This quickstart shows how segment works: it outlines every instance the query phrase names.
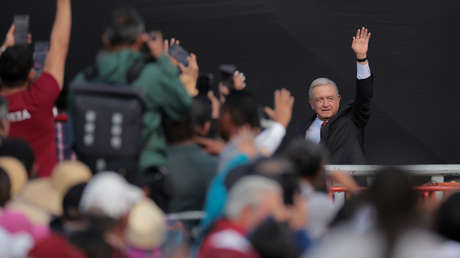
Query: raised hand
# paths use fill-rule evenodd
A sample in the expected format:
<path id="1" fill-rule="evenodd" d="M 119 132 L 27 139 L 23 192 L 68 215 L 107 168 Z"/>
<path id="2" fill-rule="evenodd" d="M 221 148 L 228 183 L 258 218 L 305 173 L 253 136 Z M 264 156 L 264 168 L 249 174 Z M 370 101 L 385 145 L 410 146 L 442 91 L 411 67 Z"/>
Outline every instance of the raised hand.
<path id="1" fill-rule="evenodd" d="M 15 30 L 15 25 L 13 24 L 8 31 L 3 44 L 2 47 L 5 49 L 9 47 L 11 47 L 15 45 L 15 34 L 14 36 Z M 29 32 L 28 37 L 28 44 L 31 44 L 32 42 L 32 36 Z"/>
<path id="2" fill-rule="evenodd" d="M 15 25 L 13 24 L 8 31 L 7 36 L 6 34 L 5 40 L 2 46 L 6 49 L 7 48 L 15 45 L 15 39 L 14 35 L 15 29 Z"/>
<path id="3" fill-rule="evenodd" d="M 246 86 L 246 78 L 244 74 L 238 71 L 236 71 L 233 76 L 234 84 L 235 91 L 236 90 L 243 90 Z"/>
<path id="4" fill-rule="evenodd" d="M 178 62 L 179 67 L 183 74 L 186 74 L 191 77 L 196 81 L 198 79 L 199 73 L 199 68 L 196 56 L 195 54 L 191 53 L 187 60 L 189 64 L 188 66 L 184 66 L 183 64 L 179 63 Z"/>
<path id="5" fill-rule="evenodd" d="M 368 47 L 369 41 L 371 37 L 371 33 L 369 32 L 367 28 L 363 27 L 362 28 L 357 30 L 356 35 L 353 37 L 352 48 L 356 55 L 358 59 L 363 59 L 367 57 Z"/>
<path id="6" fill-rule="evenodd" d="M 274 109 L 268 108 L 270 107 L 265 107 L 265 111 L 270 118 L 275 121 L 287 128 L 288 125 L 291 119 L 293 106 L 294 102 L 294 98 L 291 94 L 287 89 L 283 89 L 275 91 L 274 96 Z"/>

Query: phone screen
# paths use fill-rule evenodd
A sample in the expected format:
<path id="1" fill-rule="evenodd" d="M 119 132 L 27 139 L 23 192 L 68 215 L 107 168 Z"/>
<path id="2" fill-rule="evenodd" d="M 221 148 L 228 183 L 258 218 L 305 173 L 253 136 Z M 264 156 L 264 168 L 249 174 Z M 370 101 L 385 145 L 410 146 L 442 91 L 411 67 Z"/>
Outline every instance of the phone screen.
<path id="1" fill-rule="evenodd" d="M 16 15 L 14 16 L 15 34 L 15 44 L 18 45 L 27 45 L 28 43 L 29 23 L 29 16 L 27 15 Z"/>
<path id="2" fill-rule="evenodd" d="M 171 56 L 179 62 L 183 64 L 184 66 L 188 66 L 188 62 L 187 58 L 188 58 L 190 54 L 184 49 L 180 46 L 176 44 L 169 48 L 169 55 Z"/>

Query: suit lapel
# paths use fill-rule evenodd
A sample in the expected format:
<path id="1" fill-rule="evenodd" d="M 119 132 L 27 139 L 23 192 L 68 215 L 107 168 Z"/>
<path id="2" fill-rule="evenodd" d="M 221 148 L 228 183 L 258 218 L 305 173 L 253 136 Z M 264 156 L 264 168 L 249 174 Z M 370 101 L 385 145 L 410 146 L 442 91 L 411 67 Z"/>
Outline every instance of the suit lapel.
<path id="1" fill-rule="evenodd" d="M 321 134 L 320 136 L 321 140 L 320 142 L 324 144 L 325 144 L 326 140 L 327 140 L 330 126 L 339 118 L 341 117 L 343 112 L 344 112 L 344 109 L 340 109 L 331 119 L 329 119 L 327 123 L 321 129 Z"/>

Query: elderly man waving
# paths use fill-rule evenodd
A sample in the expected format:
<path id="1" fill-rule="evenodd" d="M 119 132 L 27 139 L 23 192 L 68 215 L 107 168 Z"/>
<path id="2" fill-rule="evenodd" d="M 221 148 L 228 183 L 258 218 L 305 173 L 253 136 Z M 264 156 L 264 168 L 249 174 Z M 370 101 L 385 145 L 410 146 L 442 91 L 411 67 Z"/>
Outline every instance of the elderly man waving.
<path id="1" fill-rule="evenodd" d="M 361 164 L 365 163 L 364 149 L 364 129 L 370 117 L 370 106 L 373 93 L 373 78 L 371 74 L 367 58 L 368 45 L 371 35 L 367 28 L 363 27 L 362 29 L 358 29 L 356 35 L 353 37 L 352 48 L 356 55 L 357 61 L 357 69 L 356 92 L 355 100 L 351 104 L 341 108 L 340 103 L 341 97 L 335 82 L 326 78 L 319 78 L 313 81 L 309 88 L 309 102 L 312 108 L 316 113 L 305 130 L 305 138 L 325 145 L 329 152 L 331 164 Z"/>

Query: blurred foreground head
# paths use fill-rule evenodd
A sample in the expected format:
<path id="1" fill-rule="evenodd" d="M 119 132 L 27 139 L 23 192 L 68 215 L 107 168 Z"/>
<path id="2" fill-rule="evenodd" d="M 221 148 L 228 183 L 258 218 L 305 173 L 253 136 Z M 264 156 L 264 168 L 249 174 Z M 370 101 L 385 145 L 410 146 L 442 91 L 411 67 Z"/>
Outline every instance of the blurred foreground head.
<path id="1" fill-rule="evenodd" d="M 221 136 L 224 140 L 228 141 L 238 132 L 239 128 L 244 126 L 248 126 L 252 129 L 260 129 L 260 120 L 259 118 L 257 102 L 253 95 L 243 90 L 241 91 L 233 91 L 228 95 L 225 103 L 223 104 L 219 120 L 219 131 Z"/>
<path id="2" fill-rule="evenodd" d="M 378 221 L 383 228 L 389 230 L 400 228 L 405 228 L 413 223 L 417 213 L 417 194 L 414 188 L 414 184 L 411 180 L 408 172 L 398 168 L 386 168 L 377 172 L 373 183 L 368 192 L 370 200 L 374 205 L 377 211 Z"/>
<path id="3" fill-rule="evenodd" d="M 324 186 L 325 170 L 324 166 L 327 161 L 327 153 L 323 146 L 301 138 L 291 141 L 287 149 L 284 154 L 294 165 L 301 178 L 308 181 L 316 188 L 320 188 Z"/>
<path id="4" fill-rule="evenodd" d="M 436 228 L 439 234 L 444 237 L 448 239 L 460 242 L 460 192 L 458 192 L 453 194 L 446 200 L 444 202 L 440 207 L 436 215 Z"/>
<path id="5" fill-rule="evenodd" d="M 227 218 L 242 226 L 247 230 L 252 230 L 262 222 L 266 218 L 273 215 L 283 209 L 282 192 L 281 186 L 276 182 L 263 176 L 247 176 L 238 181 L 232 189 L 230 190 L 229 197 L 225 210 L 225 214 Z"/>
<path id="6" fill-rule="evenodd" d="M 102 172 L 93 177 L 85 188 L 83 194 L 80 204 L 80 209 L 83 213 L 98 216 L 105 216 L 117 220 L 128 214 L 132 207 L 141 200 L 144 195 L 141 189 L 128 183 L 122 176 L 114 172 Z"/>
<path id="7" fill-rule="evenodd" d="M 20 88 L 31 83 L 34 79 L 35 73 L 33 69 L 33 53 L 31 49 L 24 46 L 14 46 L 8 48 L 0 57 L 0 78 L 2 82 L 2 87 L 6 89 L 11 89 Z"/>
<path id="8" fill-rule="evenodd" d="M 145 25 L 143 20 L 136 10 L 132 9 L 119 9 L 113 12 L 112 17 L 111 23 L 106 29 L 103 35 L 103 39 L 106 49 L 113 50 L 118 48 L 129 47 L 134 47 L 138 49 L 142 46 L 143 42 L 141 36 L 145 31 Z"/>

